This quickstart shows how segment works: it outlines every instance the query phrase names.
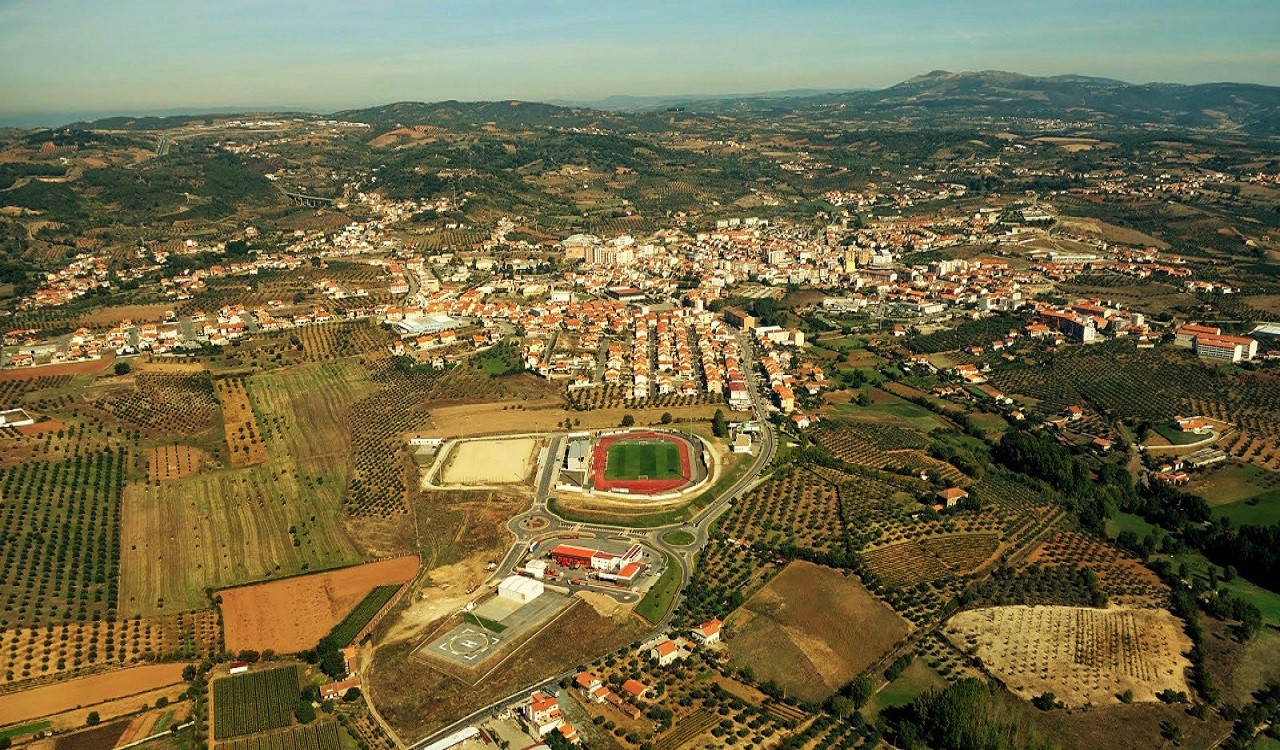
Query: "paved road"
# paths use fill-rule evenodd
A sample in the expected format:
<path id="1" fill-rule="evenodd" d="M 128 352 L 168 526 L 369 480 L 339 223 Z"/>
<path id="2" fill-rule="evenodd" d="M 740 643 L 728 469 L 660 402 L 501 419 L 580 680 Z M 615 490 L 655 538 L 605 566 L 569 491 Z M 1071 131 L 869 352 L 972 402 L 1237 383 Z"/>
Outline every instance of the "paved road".
<path id="1" fill-rule="evenodd" d="M 739 339 L 755 419 L 761 426 L 757 451 L 752 464 L 740 478 L 689 520 L 646 529 L 629 529 L 622 526 L 571 522 L 553 513 L 547 505 L 557 467 L 561 462 L 566 443 L 563 436 L 554 437 L 548 447 L 548 455 L 536 480 L 534 500 L 529 510 L 511 519 L 507 525 L 515 540 L 491 577 L 490 585 L 509 574 L 532 543 L 568 532 L 580 533 L 583 538 L 629 536 L 649 547 L 669 554 L 679 567 L 681 575 L 680 594 L 673 600 L 671 608 L 650 634 L 655 635 L 665 632 L 695 568 L 697 556 L 708 544 L 712 526 L 731 504 L 755 484 L 775 457 L 777 448 L 776 428 L 769 420 L 769 407 L 766 394 L 755 366 L 753 345 L 745 332 Z M 566 672 L 524 687 L 475 711 L 410 746 L 410 750 L 421 748 L 497 711 L 542 686 L 552 685 L 573 673 Z M 694 536 L 694 543 L 675 548 L 662 538 L 671 530 L 686 530 Z M 625 602 L 635 601 L 637 595 L 609 587 L 590 587 Z M 538 527 L 533 531 L 529 527 L 532 522 Z"/>

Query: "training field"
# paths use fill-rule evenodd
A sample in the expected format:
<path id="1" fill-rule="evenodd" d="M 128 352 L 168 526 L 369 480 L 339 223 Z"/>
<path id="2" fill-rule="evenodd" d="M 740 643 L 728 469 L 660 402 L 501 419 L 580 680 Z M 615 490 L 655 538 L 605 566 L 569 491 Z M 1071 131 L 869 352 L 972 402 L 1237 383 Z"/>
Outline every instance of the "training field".
<path id="1" fill-rule="evenodd" d="M 1165 610 L 1016 605 L 959 612 L 947 624 L 943 632 L 960 650 L 980 658 L 985 668 L 1017 695 L 1028 700 L 1049 691 L 1070 707 L 1117 704 L 1125 690 L 1133 690 L 1133 701 L 1154 701 L 1161 690 L 1189 691 L 1184 672 L 1191 665 L 1184 654 L 1192 647 L 1180 621 Z"/>
<path id="2" fill-rule="evenodd" d="M 454 443 L 445 459 L 445 464 L 440 473 L 440 483 L 444 485 L 458 485 L 481 486 L 522 482 L 530 477 L 541 440 L 529 437 L 521 438 L 486 440 L 468 440 Z"/>
<path id="3" fill-rule="evenodd" d="M 606 478 L 615 480 L 654 479 L 665 479 L 678 478 L 682 476 L 679 447 L 674 443 L 663 440 L 617 442 L 607 448 L 605 474 Z"/>
<path id="4" fill-rule="evenodd" d="M 595 444 L 592 460 L 592 477 L 595 490 L 617 490 L 631 493 L 654 494 L 676 489 L 688 483 L 692 479 L 691 455 L 695 452 L 686 439 L 675 435 L 655 432 L 623 433 L 603 437 Z"/>
<path id="5" fill-rule="evenodd" d="M 907 622 L 864 589 L 857 579 L 809 562 L 794 561 L 752 597 L 728 621 L 728 641 L 733 667 L 749 666 L 760 680 L 774 680 L 790 695 L 808 701 L 822 701 L 879 658 L 910 630 Z"/>

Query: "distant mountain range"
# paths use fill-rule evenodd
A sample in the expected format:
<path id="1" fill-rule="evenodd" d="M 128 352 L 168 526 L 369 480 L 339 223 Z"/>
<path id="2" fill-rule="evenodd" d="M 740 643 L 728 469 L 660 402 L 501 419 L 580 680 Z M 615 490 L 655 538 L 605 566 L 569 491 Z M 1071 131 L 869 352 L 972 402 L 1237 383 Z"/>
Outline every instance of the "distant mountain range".
<path id="1" fill-rule="evenodd" d="M 419 124 L 454 126 L 491 122 L 508 126 L 642 126 L 665 122 L 660 116 L 674 110 L 686 113 L 746 117 L 802 115 L 825 119 L 917 122 L 922 125 L 1018 118 L 1062 119 L 1112 125 L 1152 125 L 1240 132 L 1258 135 L 1280 135 L 1280 87 L 1238 83 L 1174 84 L 1158 83 L 1134 84 L 1112 79 L 1072 75 L 1038 77 L 1000 71 L 956 72 L 937 70 L 879 90 L 824 90 L 802 89 L 741 96 L 609 97 L 586 106 L 518 101 L 482 102 L 404 102 L 321 115 L 290 114 L 365 122 L 377 127 Z M 182 115 L 165 117 L 118 117 L 74 123 L 67 127 L 140 130 L 163 129 L 207 118 L 213 115 Z"/>

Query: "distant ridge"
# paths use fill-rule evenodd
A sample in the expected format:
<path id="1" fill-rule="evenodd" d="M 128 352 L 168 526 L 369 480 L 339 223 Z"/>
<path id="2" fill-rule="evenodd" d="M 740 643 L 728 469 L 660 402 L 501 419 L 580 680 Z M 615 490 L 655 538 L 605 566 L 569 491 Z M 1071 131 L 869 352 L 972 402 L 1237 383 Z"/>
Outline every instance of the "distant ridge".
<path id="1" fill-rule="evenodd" d="M 791 113 L 808 113 L 846 121 L 867 120 L 914 121 L 923 124 L 1019 118 L 1064 119 L 1114 125 L 1151 125 L 1241 132 L 1258 135 L 1280 135 L 1280 86 L 1228 82 L 1195 84 L 1146 83 L 1134 84 L 1114 79 L 1071 74 L 1038 77 L 997 70 L 958 72 L 935 70 L 882 89 L 797 89 L 742 96 L 614 96 L 596 101 L 592 105 L 519 101 L 433 102 L 407 101 L 372 107 L 342 110 L 326 115 L 311 113 L 259 113 L 255 116 L 323 117 L 363 122 L 382 128 L 416 124 L 457 125 L 492 123 L 507 126 L 634 126 L 660 124 L 663 110 L 680 110 L 686 113 L 760 117 Z M 123 116 L 77 122 L 63 127 L 136 130 L 164 129 L 207 118 L 237 116 L 231 112 L 205 115 Z"/>

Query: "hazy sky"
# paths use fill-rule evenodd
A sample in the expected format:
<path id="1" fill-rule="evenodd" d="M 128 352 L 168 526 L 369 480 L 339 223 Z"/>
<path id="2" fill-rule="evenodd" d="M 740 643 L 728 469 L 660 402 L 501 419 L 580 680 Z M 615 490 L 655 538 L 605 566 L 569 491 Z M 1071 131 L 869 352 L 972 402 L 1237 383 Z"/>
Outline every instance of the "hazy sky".
<path id="1" fill-rule="evenodd" d="M 1280 84 L 1280 0 L 1131 0 L 1108 2 L 969 0 L 669 2 L 468 0 L 268 0 L 0 0 L 0 122 L 31 122 L 39 114 L 131 113 L 182 108 L 262 107 L 324 111 L 404 100 L 477 99 L 589 99 L 618 94 L 741 93 L 800 87 L 827 88 L 881 87 L 932 69 L 966 70 L 995 68 L 1035 74 L 1081 73 L 1141 81 L 1203 82 L 1228 80 Z"/>

